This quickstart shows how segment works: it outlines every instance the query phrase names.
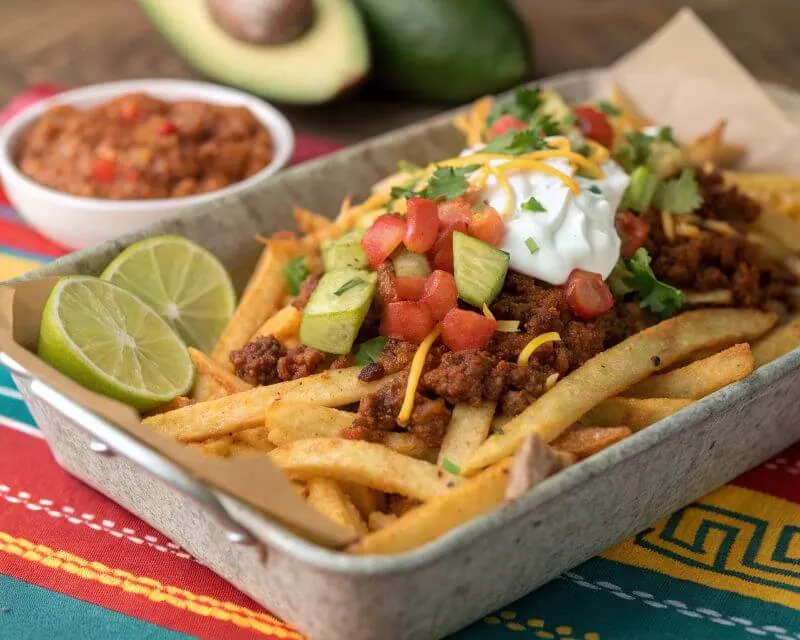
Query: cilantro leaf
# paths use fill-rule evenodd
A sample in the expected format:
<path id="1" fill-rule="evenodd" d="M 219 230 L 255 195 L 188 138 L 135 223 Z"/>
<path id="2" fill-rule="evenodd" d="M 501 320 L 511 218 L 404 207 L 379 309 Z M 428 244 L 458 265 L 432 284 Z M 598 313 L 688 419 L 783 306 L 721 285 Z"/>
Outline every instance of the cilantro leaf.
<path id="1" fill-rule="evenodd" d="M 658 280 L 652 270 L 650 265 L 651 259 L 646 249 L 640 248 L 626 262 L 626 267 L 630 275 L 624 282 L 633 290 L 638 291 L 640 306 L 662 317 L 670 316 L 676 313 L 682 306 L 684 299 L 684 293 L 678 289 Z"/>
<path id="2" fill-rule="evenodd" d="M 641 132 L 633 132 L 626 135 L 626 144 L 622 145 L 616 153 L 616 159 L 625 170 L 629 173 L 638 166 L 646 164 L 651 152 L 650 147 L 653 141 L 653 137 Z"/>
<path id="3" fill-rule="evenodd" d="M 487 118 L 487 125 L 491 127 L 497 119 L 503 115 L 509 114 L 524 122 L 530 121 L 533 117 L 535 112 L 542 104 L 541 93 L 541 88 L 521 88 L 516 91 L 513 101 L 496 106 Z"/>
<path id="4" fill-rule="evenodd" d="M 407 185 L 403 186 L 396 186 L 391 188 L 390 192 L 390 196 L 392 200 L 403 198 L 410 198 L 416 195 L 411 186 Z"/>
<path id="5" fill-rule="evenodd" d="M 536 117 L 531 125 L 533 129 L 540 131 L 543 136 L 553 136 L 561 133 L 561 126 L 550 114 L 541 114 Z"/>
<path id="6" fill-rule="evenodd" d="M 519 155 L 548 148 L 548 144 L 544 139 L 539 130 L 532 128 L 520 131 L 508 131 L 493 138 L 481 151 L 488 153 L 499 153 L 513 155 Z"/>
<path id="7" fill-rule="evenodd" d="M 535 213 L 541 212 L 545 212 L 546 210 L 538 200 L 532 195 L 528 200 L 521 205 L 521 209 L 527 211 Z"/>
<path id="8" fill-rule="evenodd" d="M 360 344 L 355 354 L 354 363 L 358 365 L 364 365 L 376 361 L 381 354 L 388 339 L 382 335 Z"/>
<path id="9" fill-rule="evenodd" d="M 613 104 L 609 102 L 604 100 L 597 101 L 597 107 L 602 111 L 608 115 L 615 116 L 621 115 L 621 110 Z"/>
<path id="10" fill-rule="evenodd" d="M 672 127 L 666 126 L 661 127 L 657 136 L 657 139 L 677 146 L 677 142 L 674 137 Z"/>
<path id="11" fill-rule="evenodd" d="M 700 207 L 703 202 L 695 176 L 694 170 L 690 168 L 685 168 L 679 177 L 661 183 L 654 196 L 654 204 L 659 210 L 677 214 L 688 214 Z"/>
<path id="12" fill-rule="evenodd" d="M 608 278 L 607 283 L 613 294 L 616 298 L 621 298 L 635 290 L 630 283 L 632 275 L 631 271 L 627 268 L 625 259 L 620 257 L 614 268 Z"/>
<path id="13" fill-rule="evenodd" d="M 284 269 L 283 274 L 287 289 L 291 295 L 298 295 L 300 291 L 300 286 L 305 279 L 311 274 L 310 270 L 306 264 L 304 257 L 299 256 L 290 260 Z"/>
<path id="14" fill-rule="evenodd" d="M 457 197 L 462 194 L 467 190 L 469 185 L 465 176 L 470 173 L 479 169 L 481 165 L 475 164 L 471 164 L 460 167 L 441 167 L 436 169 L 433 173 L 428 183 L 427 187 L 417 194 L 418 196 L 435 199 L 442 197 L 446 199 L 452 199 Z"/>
<path id="15" fill-rule="evenodd" d="M 335 296 L 340 296 L 352 289 L 360 285 L 366 284 L 366 282 L 363 278 L 355 277 L 350 279 L 341 285 L 334 293 Z"/>

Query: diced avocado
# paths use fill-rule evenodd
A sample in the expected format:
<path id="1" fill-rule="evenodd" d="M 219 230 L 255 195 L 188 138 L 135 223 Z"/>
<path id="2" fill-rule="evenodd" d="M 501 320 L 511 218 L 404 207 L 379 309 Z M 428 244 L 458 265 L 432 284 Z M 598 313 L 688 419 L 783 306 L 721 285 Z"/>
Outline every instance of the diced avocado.
<path id="1" fill-rule="evenodd" d="M 392 257 L 392 262 L 396 276 L 416 276 L 427 277 L 431 272 L 430 266 L 427 259 L 424 255 L 403 250 Z"/>
<path id="2" fill-rule="evenodd" d="M 349 268 L 344 268 L 325 273 L 310 298 L 304 310 L 300 328 L 300 339 L 303 344 L 327 353 L 340 354 L 349 353 L 366 314 L 370 307 L 376 289 L 377 273 Z"/>
<path id="3" fill-rule="evenodd" d="M 647 167 L 659 178 L 663 179 L 668 178 L 678 173 L 689 165 L 688 160 L 681 148 L 667 141 L 658 139 L 654 139 L 650 145 L 650 151 L 647 160 Z"/>
<path id="4" fill-rule="evenodd" d="M 529 72 L 532 50 L 524 27 L 508 0 L 356 0 L 369 30 L 378 75 L 385 85 L 410 97 L 447 101 L 464 101 L 483 94 L 494 93 L 519 82 Z"/>
<path id="5" fill-rule="evenodd" d="M 256 45 L 232 34 L 209 11 L 207 0 L 140 0 L 141 5 L 154 24 L 189 62 L 214 79 L 272 99 L 290 103 L 311 104 L 324 102 L 337 96 L 358 83 L 367 75 L 370 65 L 370 54 L 364 26 L 352 0 L 312 0 L 310 10 L 310 27 L 294 39 L 281 45 Z M 271 18 L 280 25 L 280 17 L 268 14 L 276 3 L 238 3 L 259 12 L 259 5 L 264 5 L 263 20 Z M 256 20 L 244 21 L 243 27 L 257 28 Z M 228 2 L 228 12 L 233 12 L 237 3 Z M 283 10 L 291 12 L 294 8 L 284 3 Z M 293 29 L 297 21 L 292 20 L 288 27 Z"/>
<path id="6" fill-rule="evenodd" d="M 344 234 L 338 238 L 327 241 L 322 245 L 321 250 L 323 262 L 326 272 L 344 268 L 362 269 L 367 267 L 369 263 L 366 255 L 361 246 L 361 242 L 364 232 L 359 230 L 354 230 Z"/>
<path id="7" fill-rule="evenodd" d="M 485 242 L 456 231 L 453 235 L 453 247 L 454 273 L 459 297 L 466 302 L 476 307 L 491 303 L 502 289 L 509 264 L 509 255 L 505 252 L 495 248 Z"/>
<path id="8" fill-rule="evenodd" d="M 629 185 L 623 196 L 620 208 L 627 209 L 637 212 L 642 213 L 648 210 L 651 204 L 659 183 L 659 179 L 651 170 L 644 166 L 638 166 L 630 175 L 631 180 Z"/>

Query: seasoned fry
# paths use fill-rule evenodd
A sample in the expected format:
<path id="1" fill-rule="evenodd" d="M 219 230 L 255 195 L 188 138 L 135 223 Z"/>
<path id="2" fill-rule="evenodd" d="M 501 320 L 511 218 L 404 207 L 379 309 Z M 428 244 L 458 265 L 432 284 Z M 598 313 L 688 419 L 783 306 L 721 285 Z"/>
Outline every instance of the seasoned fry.
<path id="1" fill-rule="evenodd" d="M 379 492 L 363 485 L 348 483 L 341 485 L 342 487 L 358 510 L 362 517 L 367 518 L 374 512 L 378 511 L 383 505 L 383 495 Z"/>
<path id="2" fill-rule="evenodd" d="M 274 445 L 279 446 L 298 440 L 312 438 L 338 436 L 343 429 L 351 425 L 355 415 L 349 412 L 303 402 L 288 402 L 281 399 L 268 406 L 265 412 L 265 423 L 270 435 L 269 439 Z"/>
<path id="3" fill-rule="evenodd" d="M 274 449 L 275 445 L 268 440 L 269 432 L 266 427 L 255 427 L 234 433 L 233 435 L 234 442 L 248 446 L 254 450 L 267 451 Z"/>
<path id="4" fill-rule="evenodd" d="M 574 455 L 577 460 L 586 458 L 622 440 L 633 433 L 629 427 L 622 426 L 618 427 L 592 427 L 576 426 L 566 431 L 551 443 L 552 448 Z"/>
<path id="5" fill-rule="evenodd" d="M 204 402 L 211 399 L 222 397 L 229 394 L 224 390 L 210 376 L 198 373 L 196 377 L 194 385 L 191 392 L 192 399 L 197 402 Z"/>
<path id="6" fill-rule="evenodd" d="M 302 317 L 302 311 L 290 304 L 282 308 L 264 322 L 258 329 L 252 337 L 251 340 L 259 337 L 272 335 L 280 342 L 285 345 L 287 339 L 294 337 L 298 334 Z"/>
<path id="7" fill-rule="evenodd" d="M 761 336 L 777 322 L 776 314 L 750 310 L 728 309 L 707 309 L 688 312 L 660 323 L 633 336 L 596 356 L 566 377 L 503 427 L 503 433 L 491 435 L 462 470 L 462 474 L 471 474 L 513 453 L 527 434 L 537 433 L 548 442 L 556 438 L 568 427 L 603 400 L 618 394 L 653 373 L 654 369 L 667 367 L 697 350 L 732 341 L 750 340 Z M 614 425 L 625 424 L 633 428 L 631 423 L 617 420 Z"/>
<path id="8" fill-rule="evenodd" d="M 343 482 L 356 483 L 389 493 L 394 493 L 424 501 L 446 491 L 459 482 L 457 478 L 450 477 L 432 464 L 399 454 L 383 445 L 360 440 L 346 440 L 338 438 L 318 438 L 297 441 L 274 449 L 269 455 L 276 466 L 293 477 L 307 478 L 317 476 L 327 477 Z"/>
<path id="9" fill-rule="evenodd" d="M 206 454 L 224 457 L 231 455 L 233 444 L 233 438 L 229 435 L 224 435 L 214 438 L 213 438 L 201 443 L 191 443 L 192 447 Z"/>
<path id="10" fill-rule="evenodd" d="M 293 208 L 293 216 L 297 226 L 300 231 L 305 234 L 309 234 L 327 228 L 333 224 L 332 220 L 323 215 L 295 205 Z"/>
<path id="11" fill-rule="evenodd" d="M 694 362 L 678 369 L 646 379 L 627 390 L 625 396 L 637 398 L 676 398 L 699 399 L 729 384 L 745 377 L 753 371 L 755 365 L 754 358 L 749 345 L 745 343 L 736 345 L 709 357 Z"/>
<path id="12" fill-rule="evenodd" d="M 450 422 L 439 452 L 437 464 L 441 467 L 446 466 L 453 466 L 460 469 L 461 465 L 469 459 L 483 442 L 487 438 L 496 406 L 496 402 L 487 402 L 478 407 L 473 407 L 467 404 L 457 404 L 454 408 Z"/>
<path id="13" fill-rule="evenodd" d="M 180 408 L 194 404 L 195 399 L 183 396 L 178 396 L 172 400 L 148 412 L 148 415 L 155 415 L 168 412 Z"/>
<path id="14" fill-rule="evenodd" d="M 610 101 L 621 112 L 620 116 L 632 129 L 639 130 L 653 124 L 651 120 L 642 114 L 640 110 L 633 101 L 621 87 L 616 83 L 611 86 L 610 97 Z"/>
<path id="15" fill-rule="evenodd" d="M 304 378 L 256 388 L 225 397 L 194 405 L 145 419 L 142 423 L 174 438 L 186 442 L 239 431 L 263 424 L 265 408 L 276 400 L 309 402 L 326 406 L 342 406 L 359 400 L 362 395 L 373 392 L 381 385 L 393 378 L 388 376 L 376 382 L 364 383 L 357 378 L 361 367 L 351 367 L 344 369 L 330 370 Z"/>
<path id="16" fill-rule="evenodd" d="M 688 305 L 718 305 L 723 306 L 732 304 L 733 296 L 731 290 L 721 289 L 723 290 L 705 291 L 707 292 L 684 291 L 684 302 Z"/>
<path id="17" fill-rule="evenodd" d="M 599 404 L 584 415 L 581 419 L 582 424 L 605 427 L 623 424 L 627 425 L 634 431 L 640 430 L 673 414 L 691 404 L 693 400 L 689 399 L 667 398 L 609 398 Z"/>
<path id="18" fill-rule="evenodd" d="M 215 361 L 223 365 L 227 364 L 230 352 L 243 346 L 263 322 L 276 310 L 285 290 L 283 271 L 290 259 L 299 254 L 299 244 L 294 238 L 280 238 L 271 240 L 266 247 L 244 292 L 239 304 L 213 350 L 211 356 Z"/>
<path id="19" fill-rule="evenodd" d="M 226 395 L 248 390 L 253 388 L 252 386 L 232 373 L 227 369 L 223 367 L 200 351 L 189 346 L 188 351 L 198 373 L 209 378 L 215 387 Z"/>
<path id="20" fill-rule="evenodd" d="M 756 368 L 768 363 L 793 350 L 800 347 L 800 319 L 796 319 L 783 326 L 776 329 L 759 340 L 752 345 L 752 354 L 754 358 Z"/>
<path id="21" fill-rule="evenodd" d="M 788 219 L 800 220 L 800 177 L 781 174 L 770 174 L 731 172 L 725 172 L 724 177 L 727 184 L 734 185 L 746 194 L 764 205 L 768 205 L 767 209 L 774 209 Z M 800 242 L 796 234 L 792 239 L 796 242 Z"/>
<path id="22" fill-rule="evenodd" d="M 384 513 L 380 511 L 376 511 L 368 515 L 368 524 L 370 531 L 377 531 L 394 522 L 398 519 L 396 515 L 392 514 Z"/>
<path id="23" fill-rule="evenodd" d="M 340 484 L 327 478 L 310 478 L 307 483 L 308 491 L 307 503 L 314 508 L 349 531 L 360 535 L 366 533 L 368 529 L 358 510 Z"/>
<path id="24" fill-rule="evenodd" d="M 753 224 L 753 229 L 782 244 L 792 252 L 796 254 L 800 253 L 800 217 L 793 219 L 776 211 L 769 206 L 763 206 L 759 216 Z"/>

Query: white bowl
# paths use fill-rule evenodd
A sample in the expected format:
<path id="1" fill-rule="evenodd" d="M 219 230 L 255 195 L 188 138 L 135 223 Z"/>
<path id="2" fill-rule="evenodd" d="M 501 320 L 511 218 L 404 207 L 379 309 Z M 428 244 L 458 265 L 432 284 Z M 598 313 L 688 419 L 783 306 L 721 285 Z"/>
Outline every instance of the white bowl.
<path id="1" fill-rule="evenodd" d="M 161 79 L 143 79 L 99 84 L 62 93 L 35 104 L 10 119 L 0 130 L 0 174 L 7 196 L 18 213 L 42 234 L 63 245 L 74 248 L 84 248 L 135 230 L 185 211 L 190 208 L 251 189 L 286 165 L 293 151 L 294 137 L 291 126 L 285 117 L 273 106 L 244 92 L 205 82 Z M 41 185 L 24 175 L 13 162 L 13 154 L 18 136 L 52 105 L 69 104 L 83 109 L 108 102 L 120 95 L 142 92 L 167 101 L 190 99 L 216 104 L 245 106 L 269 131 L 273 141 L 274 155 L 272 162 L 255 174 L 240 182 L 212 192 L 184 197 L 158 199 L 118 200 L 82 197 L 60 192 Z"/>

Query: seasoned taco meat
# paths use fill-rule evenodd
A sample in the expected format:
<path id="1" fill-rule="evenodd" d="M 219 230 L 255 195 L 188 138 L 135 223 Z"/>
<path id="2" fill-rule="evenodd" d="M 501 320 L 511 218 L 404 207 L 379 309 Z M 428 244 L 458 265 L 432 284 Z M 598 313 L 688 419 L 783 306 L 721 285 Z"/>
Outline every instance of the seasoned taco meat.
<path id="1" fill-rule="evenodd" d="M 293 380 L 305 377 L 316 373 L 323 363 L 325 357 L 323 353 L 312 348 L 301 345 L 288 350 L 286 354 L 277 361 L 277 371 L 279 378 L 283 381 Z"/>
<path id="2" fill-rule="evenodd" d="M 292 305 L 298 309 L 303 310 L 307 304 L 312 294 L 318 285 L 323 275 L 322 271 L 316 271 L 308 276 L 301 284 L 298 296 L 292 301 Z"/>
<path id="3" fill-rule="evenodd" d="M 230 360 L 238 377 L 253 385 L 269 385 L 280 381 L 277 369 L 278 361 L 285 355 L 285 351 L 279 341 L 274 336 L 270 335 L 257 338 L 237 350 L 233 350 L 230 354 Z"/>

